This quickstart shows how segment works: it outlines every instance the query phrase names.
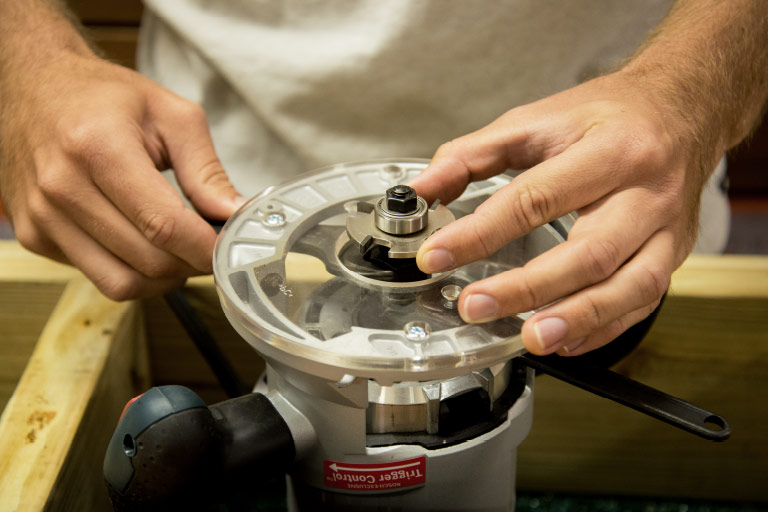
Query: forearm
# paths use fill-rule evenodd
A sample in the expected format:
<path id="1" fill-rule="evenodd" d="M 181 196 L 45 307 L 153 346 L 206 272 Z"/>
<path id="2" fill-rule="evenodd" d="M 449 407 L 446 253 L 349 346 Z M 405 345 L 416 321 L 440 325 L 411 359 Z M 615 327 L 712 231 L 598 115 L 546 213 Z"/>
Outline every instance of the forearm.
<path id="1" fill-rule="evenodd" d="M 18 157 L 21 141 L 12 135 L 26 123 L 39 123 L 41 115 L 53 115 L 51 109 L 35 112 L 35 105 L 46 104 L 46 99 L 64 93 L 59 85 L 53 85 L 72 67 L 65 63 L 67 56 L 90 57 L 94 55 L 79 31 L 79 24 L 60 0 L 0 0 L 0 172 L 7 175 L 3 181 L 4 188 L 8 188 L 18 167 L 13 155 Z"/>
<path id="2" fill-rule="evenodd" d="M 678 0 L 667 17 L 623 70 L 633 74 L 664 96 L 674 115 L 683 119 L 698 138 L 700 146 L 720 155 L 746 138 L 759 122 L 768 97 L 768 3 L 764 0 Z"/>
<path id="3" fill-rule="evenodd" d="M 0 84 L 6 86 L 10 84 L 19 84 L 25 77 L 46 66 L 52 59 L 56 59 L 63 51 L 83 55 L 93 55 L 93 51 L 80 33 L 79 25 L 63 3 L 58 0 L 1 0 L 0 5 Z"/>

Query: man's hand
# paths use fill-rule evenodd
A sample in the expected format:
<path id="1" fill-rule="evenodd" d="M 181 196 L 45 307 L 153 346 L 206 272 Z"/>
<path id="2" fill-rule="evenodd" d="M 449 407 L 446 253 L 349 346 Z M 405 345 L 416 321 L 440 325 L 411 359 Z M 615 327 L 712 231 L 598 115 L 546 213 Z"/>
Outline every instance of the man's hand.
<path id="1" fill-rule="evenodd" d="M 77 42 L 61 49 L 49 44 L 45 52 L 36 52 L 33 61 L 21 63 L 6 45 L 3 66 L 5 73 L 1 87 L 4 110 L 0 123 L 0 139 L 3 153 L 0 162 L 0 191 L 20 243 L 32 251 L 79 267 L 106 296 L 119 300 L 156 294 L 180 285 L 190 275 L 210 272 L 215 232 L 202 218 L 189 209 L 157 170 L 172 167 L 185 194 L 203 215 L 223 220 L 233 213 L 241 201 L 215 155 L 203 110 L 132 71 L 101 60 Z M 63 23 L 52 23 L 65 39 L 71 35 Z"/>
<path id="2" fill-rule="evenodd" d="M 428 273 L 448 270 L 491 254 L 505 244 L 573 210 L 579 215 L 566 241 L 523 266 L 465 287 L 459 300 L 459 313 L 467 322 L 484 322 L 526 311 L 539 310 L 524 323 L 522 334 L 527 350 L 537 354 L 577 355 L 602 346 L 653 311 L 667 287 L 671 276 L 693 247 L 698 227 L 697 219 L 701 189 L 723 152 L 745 137 L 765 100 L 766 62 L 755 72 L 760 44 L 729 40 L 724 48 L 713 47 L 708 32 L 737 11 L 749 27 L 755 17 L 765 26 L 765 14 L 715 3 L 712 10 L 722 10 L 722 19 L 694 1 L 680 3 L 656 38 L 624 69 L 537 102 L 511 110 L 485 128 L 441 146 L 427 169 L 410 184 L 429 201 L 439 197 L 444 203 L 456 199 L 470 182 L 485 179 L 508 169 L 528 169 L 481 205 L 475 212 L 442 229 L 427 240 L 416 258 L 420 268 Z M 752 83 L 739 98 L 728 86 L 734 75 L 700 67 L 699 58 L 709 67 L 724 65 L 731 52 L 739 56 L 727 64 Z M 686 57 L 700 45 L 718 53 L 719 58 L 702 55 Z M 765 33 L 754 33 L 741 26 L 738 35 L 766 39 Z M 766 11 L 766 4 L 744 1 L 753 9 Z"/>
<path id="3" fill-rule="evenodd" d="M 541 355 L 557 351 L 575 355 L 602 345 L 653 311 L 666 289 L 672 271 L 680 264 L 693 246 L 702 170 L 693 161 L 695 148 L 675 146 L 685 127 L 666 123 L 651 100 L 632 92 L 621 74 L 598 79 L 544 100 L 512 110 L 482 130 L 441 146 L 427 170 L 411 184 L 429 201 L 439 197 L 444 203 L 457 198 L 469 182 L 487 178 L 509 168 L 530 168 L 482 204 L 474 213 L 453 223 L 432 236 L 422 248 L 416 261 L 424 272 L 443 271 L 489 255 L 508 242 L 574 210 L 580 214 L 565 242 L 531 261 L 527 265 L 465 287 L 459 302 L 460 315 L 468 322 L 482 322 L 543 307 L 559 300 L 528 319 L 522 332 L 528 350 Z M 715 167 L 715 155 L 707 159 Z"/>

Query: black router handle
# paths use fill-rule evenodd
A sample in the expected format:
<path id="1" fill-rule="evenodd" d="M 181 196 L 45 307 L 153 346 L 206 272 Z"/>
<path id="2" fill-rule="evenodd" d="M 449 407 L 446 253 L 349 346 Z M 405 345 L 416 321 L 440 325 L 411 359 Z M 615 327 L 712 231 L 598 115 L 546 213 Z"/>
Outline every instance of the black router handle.
<path id="1" fill-rule="evenodd" d="M 706 439 L 714 441 L 724 441 L 731 435 L 731 427 L 723 417 L 685 401 L 601 367 L 584 365 L 575 360 L 558 356 L 538 356 L 526 354 L 519 358 L 528 366 L 597 395 L 627 406 L 643 413 Z"/>
<path id="2" fill-rule="evenodd" d="M 114 509 L 119 511 L 194 510 L 206 508 L 201 504 L 216 498 L 229 481 L 242 477 L 255 481 L 262 476 L 283 474 L 295 459 L 295 448 L 289 427 L 268 398 L 258 392 L 208 406 L 192 391 L 181 386 L 163 386 L 153 388 L 130 402 L 126 407 L 110 442 L 104 459 L 103 472 Z"/>

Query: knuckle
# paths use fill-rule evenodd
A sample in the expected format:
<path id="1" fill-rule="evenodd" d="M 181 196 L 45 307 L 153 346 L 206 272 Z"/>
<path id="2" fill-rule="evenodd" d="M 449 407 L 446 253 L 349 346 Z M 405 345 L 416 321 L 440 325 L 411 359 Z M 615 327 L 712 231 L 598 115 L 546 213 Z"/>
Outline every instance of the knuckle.
<path id="1" fill-rule="evenodd" d="M 518 287 L 518 291 L 517 296 L 522 299 L 522 309 L 527 310 L 531 310 L 544 304 L 540 302 L 537 292 L 531 285 L 525 271 L 520 273 L 520 278 L 516 280 Z"/>
<path id="2" fill-rule="evenodd" d="M 633 323 L 633 325 L 643 320 L 649 316 L 655 311 L 660 302 L 656 301 L 642 309 L 642 313 L 640 317 L 636 319 Z"/>
<path id="3" fill-rule="evenodd" d="M 39 230 L 35 228 L 33 224 L 26 220 L 20 220 L 15 223 L 14 230 L 15 237 L 21 246 L 34 253 L 46 256 L 48 251 L 48 245 L 45 238 Z"/>
<path id="4" fill-rule="evenodd" d="M 224 185 L 229 185 L 229 180 L 227 175 L 219 160 L 215 158 L 201 166 L 200 171 L 201 181 L 203 185 L 216 187 Z"/>
<path id="5" fill-rule="evenodd" d="M 187 192 L 188 199 L 194 204 L 197 204 L 210 195 L 212 189 L 222 193 L 230 190 L 234 190 L 226 172 L 218 159 L 214 157 L 198 169 L 198 176 L 200 181 L 201 187 L 190 188 Z"/>
<path id="6" fill-rule="evenodd" d="M 605 325 L 604 316 L 599 305 L 595 300 L 591 294 L 588 293 L 583 296 L 583 307 L 584 313 L 582 317 L 582 325 L 585 326 L 587 331 L 591 332 Z"/>
<path id="7" fill-rule="evenodd" d="M 473 222 L 469 223 L 469 228 L 468 232 L 472 241 L 471 246 L 480 248 L 481 257 L 486 257 L 494 252 L 495 242 L 495 236 L 492 229 L 489 228 L 494 225 L 483 217 L 482 213 L 475 213 L 472 218 Z"/>
<path id="8" fill-rule="evenodd" d="M 178 265 L 170 258 L 159 258 L 144 258 L 137 269 L 140 273 L 149 278 L 156 279 L 172 277 L 179 273 Z"/>
<path id="9" fill-rule="evenodd" d="M 105 145 L 105 134 L 111 133 L 111 128 L 104 125 L 102 121 L 91 119 L 87 120 L 79 116 L 63 118 L 58 124 L 57 129 L 57 138 L 64 152 L 72 157 L 90 159 L 102 152 Z"/>
<path id="10" fill-rule="evenodd" d="M 445 157 L 452 154 L 457 144 L 455 138 L 454 140 L 448 141 L 441 144 L 437 149 L 435 153 L 435 157 Z"/>
<path id="11" fill-rule="evenodd" d="M 471 135 L 466 135 L 464 136 L 455 138 L 449 141 L 442 143 L 437 149 L 433 157 L 433 161 L 438 160 L 447 160 L 459 165 L 469 170 L 469 164 L 465 158 L 467 155 L 467 149 L 471 147 Z"/>
<path id="12" fill-rule="evenodd" d="M 21 223 L 23 225 L 27 225 L 30 229 L 37 230 L 41 226 L 48 224 L 53 216 L 52 208 L 42 191 L 28 194 L 27 199 L 26 217 L 28 222 Z"/>
<path id="13" fill-rule="evenodd" d="M 515 194 L 510 205 L 512 217 L 518 224 L 530 229 L 540 226 L 549 221 L 553 210 L 554 202 L 551 193 L 542 188 L 526 183 L 515 188 Z"/>
<path id="14" fill-rule="evenodd" d="M 667 272 L 659 268 L 645 265 L 637 268 L 634 272 L 635 285 L 639 295 L 645 304 L 653 306 L 652 310 L 666 291 L 670 281 L 670 277 Z"/>
<path id="15" fill-rule="evenodd" d="M 618 135 L 621 142 L 621 146 L 624 150 L 622 158 L 633 168 L 638 168 L 652 171 L 666 168 L 672 157 L 670 145 L 665 143 L 658 136 L 656 130 L 638 125 L 630 127 L 625 125 L 618 129 Z"/>
<path id="16" fill-rule="evenodd" d="M 607 332 L 612 340 L 616 338 L 623 333 L 638 321 L 633 321 L 628 314 L 617 319 L 608 327 Z"/>
<path id="17" fill-rule="evenodd" d="M 54 166 L 48 166 L 40 169 L 37 179 L 37 185 L 42 195 L 46 198 L 57 203 L 66 202 L 73 197 L 71 186 L 72 181 L 62 169 Z"/>
<path id="18" fill-rule="evenodd" d="M 616 330 L 616 336 L 624 332 L 649 316 L 655 308 L 654 304 L 639 309 L 631 313 L 624 315 L 613 322 L 617 325 Z"/>
<path id="19" fill-rule="evenodd" d="M 199 104 L 186 100 L 181 100 L 177 105 L 176 113 L 180 121 L 193 125 L 205 125 L 207 128 L 207 117 L 205 111 Z"/>
<path id="20" fill-rule="evenodd" d="M 100 276 L 93 279 L 95 286 L 107 297 L 115 301 L 124 301 L 133 299 L 139 297 L 141 286 L 141 279 L 137 276 L 127 273 L 113 273 Z"/>
<path id="21" fill-rule="evenodd" d="M 621 262 L 621 251 L 615 242 L 609 239 L 585 240 L 586 253 L 584 266 L 594 281 L 599 281 L 608 277 L 617 269 Z"/>
<path id="22" fill-rule="evenodd" d="M 140 230 L 146 239 L 155 246 L 162 247 L 166 246 L 174 239 L 176 231 L 176 224 L 174 216 L 168 214 L 155 211 L 146 211 L 139 215 L 138 226 Z"/>

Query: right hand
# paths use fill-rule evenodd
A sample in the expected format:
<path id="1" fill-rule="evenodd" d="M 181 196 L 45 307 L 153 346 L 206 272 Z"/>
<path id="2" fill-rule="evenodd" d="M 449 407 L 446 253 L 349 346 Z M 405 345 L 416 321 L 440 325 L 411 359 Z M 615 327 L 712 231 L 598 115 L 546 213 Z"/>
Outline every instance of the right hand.
<path id="1" fill-rule="evenodd" d="M 0 119 L 0 191 L 19 242 L 29 250 L 78 267 L 109 298 L 120 300 L 156 295 L 181 285 L 191 275 L 212 272 L 211 258 L 216 235 L 209 224 L 189 208 L 157 170 L 172 167 L 184 193 L 203 216 L 225 220 L 244 202 L 230 183 L 214 151 L 205 115 L 199 106 L 176 95 L 139 74 L 96 57 L 67 53 L 44 65 L 30 65 L 31 71 L 4 84 L 4 114 Z"/>

